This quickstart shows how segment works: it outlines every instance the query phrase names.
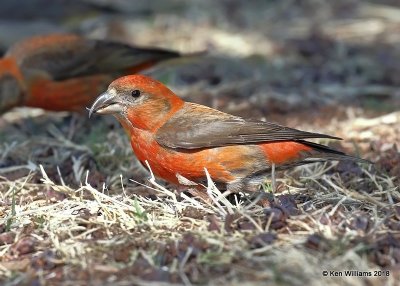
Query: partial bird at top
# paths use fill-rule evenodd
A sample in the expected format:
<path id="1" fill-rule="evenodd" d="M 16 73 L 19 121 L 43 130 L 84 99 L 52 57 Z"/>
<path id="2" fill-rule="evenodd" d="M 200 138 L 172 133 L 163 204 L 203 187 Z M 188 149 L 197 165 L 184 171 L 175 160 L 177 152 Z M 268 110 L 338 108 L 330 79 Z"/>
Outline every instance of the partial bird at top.
<path id="1" fill-rule="evenodd" d="M 93 102 L 99 92 L 105 88 L 112 80 L 121 76 L 138 72 L 153 66 L 162 61 L 183 56 L 178 52 L 155 48 L 136 47 L 122 43 L 103 40 L 88 39 L 72 34 L 53 34 L 51 35 L 37 36 L 26 39 L 11 46 L 0 61 L 0 113 L 5 112 L 14 107 L 21 106 L 36 107 L 53 111 L 82 111 Z"/>

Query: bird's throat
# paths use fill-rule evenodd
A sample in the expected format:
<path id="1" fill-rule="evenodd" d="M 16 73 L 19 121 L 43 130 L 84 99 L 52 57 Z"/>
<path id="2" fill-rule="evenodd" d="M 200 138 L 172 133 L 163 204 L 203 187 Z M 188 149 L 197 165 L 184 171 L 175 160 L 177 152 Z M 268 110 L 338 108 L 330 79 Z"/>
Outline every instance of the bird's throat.
<path id="1" fill-rule="evenodd" d="M 131 108 L 127 110 L 126 117 L 133 127 L 148 131 L 155 133 L 168 119 L 183 106 L 184 102 L 178 102 L 178 104 L 171 102 L 167 99 L 159 99 L 161 100 L 152 101 L 148 103 L 141 104 L 140 106 Z"/>

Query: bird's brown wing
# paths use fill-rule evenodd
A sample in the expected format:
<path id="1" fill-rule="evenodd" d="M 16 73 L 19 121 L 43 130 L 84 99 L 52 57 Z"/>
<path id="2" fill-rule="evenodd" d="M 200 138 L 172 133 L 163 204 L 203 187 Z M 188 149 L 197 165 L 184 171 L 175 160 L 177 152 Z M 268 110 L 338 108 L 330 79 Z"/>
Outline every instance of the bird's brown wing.
<path id="1" fill-rule="evenodd" d="M 140 67 L 145 67 L 150 66 L 160 61 L 181 56 L 176 52 L 161 49 L 133 47 L 129 45 L 121 43 L 103 40 L 95 40 L 87 39 L 74 35 L 64 34 L 66 35 L 57 35 L 39 36 L 31 38 L 16 44 L 10 48 L 6 55 L 16 58 L 20 67 L 26 71 L 46 73 L 54 80 L 62 80 L 80 76 L 85 76 L 99 74 L 109 74 L 111 73 L 122 74 L 127 72 L 140 70 Z"/>
<path id="2" fill-rule="evenodd" d="M 245 120 L 242 118 L 230 115 L 208 107 L 191 103 L 185 103 L 184 107 L 174 114 L 156 133 L 156 139 L 158 143 L 169 148 L 192 149 L 215 147 L 230 145 L 270 142 L 298 140 L 312 138 L 320 138 L 341 139 L 327 135 L 302 131 L 286 127 L 273 123 L 254 120 Z"/>

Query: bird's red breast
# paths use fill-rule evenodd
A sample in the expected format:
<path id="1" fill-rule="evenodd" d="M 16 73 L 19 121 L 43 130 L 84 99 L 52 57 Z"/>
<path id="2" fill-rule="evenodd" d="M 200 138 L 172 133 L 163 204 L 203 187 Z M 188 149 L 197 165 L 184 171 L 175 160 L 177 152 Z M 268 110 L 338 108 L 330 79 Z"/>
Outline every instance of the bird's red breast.
<path id="1" fill-rule="evenodd" d="M 88 76 L 66 80 L 59 82 L 44 78 L 37 78 L 28 85 L 28 95 L 24 103 L 25 106 L 34 107 L 55 111 L 73 111 L 82 112 L 82 108 L 90 105 L 96 96 L 112 77 L 105 75 L 97 75 L 93 76 Z"/>

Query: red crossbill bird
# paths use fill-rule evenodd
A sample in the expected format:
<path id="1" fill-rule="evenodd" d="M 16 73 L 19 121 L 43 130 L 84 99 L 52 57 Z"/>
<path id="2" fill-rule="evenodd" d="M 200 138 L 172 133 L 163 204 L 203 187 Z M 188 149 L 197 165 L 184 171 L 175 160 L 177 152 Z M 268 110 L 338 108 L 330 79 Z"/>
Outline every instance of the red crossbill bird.
<path id="1" fill-rule="evenodd" d="M 145 167 L 146 159 L 154 175 L 177 185 L 181 182 L 180 177 L 203 185 L 206 181 L 205 167 L 215 184 L 222 185 L 231 192 L 256 190 L 270 172 L 273 165 L 278 171 L 307 163 L 329 160 L 364 160 L 352 157 L 326 146 L 306 141 L 304 139 L 317 138 L 340 139 L 329 135 L 307 132 L 264 121 L 247 120 L 201 105 L 184 101 L 160 82 L 142 75 L 130 75 L 118 79 L 111 83 L 106 91 L 96 99 L 89 112 L 89 116 L 94 113 L 114 115 L 122 125 L 130 138 L 132 148 L 136 156 Z"/>
<path id="2" fill-rule="evenodd" d="M 17 43 L 11 47 L 0 61 L 0 113 L 17 106 L 37 107 L 53 111 L 83 111 L 85 107 L 90 106 L 99 93 L 104 90 L 111 81 L 123 75 L 132 74 L 152 66 L 161 61 L 181 56 L 178 52 L 152 48 L 140 48 L 120 43 L 102 40 L 92 40 L 69 34 L 53 34 L 55 35 L 38 36 L 27 39 Z"/>

